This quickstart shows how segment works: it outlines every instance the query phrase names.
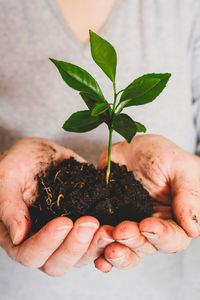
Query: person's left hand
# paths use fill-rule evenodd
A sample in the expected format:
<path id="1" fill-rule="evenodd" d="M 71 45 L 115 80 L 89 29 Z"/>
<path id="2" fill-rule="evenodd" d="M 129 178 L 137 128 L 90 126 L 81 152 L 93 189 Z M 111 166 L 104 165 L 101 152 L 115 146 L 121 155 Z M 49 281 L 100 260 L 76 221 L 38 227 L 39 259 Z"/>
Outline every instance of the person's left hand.
<path id="1" fill-rule="evenodd" d="M 95 266 L 100 270 L 104 272 L 110 270 L 114 266 L 120 269 L 126 269 L 136 265 L 139 261 L 141 257 L 155 253 L 157 250 L 164 253 L 172 253 L 181 251 L 188 247 L 191 237 L 198 237 L 200 233 L 199 217 L 200 213 L 200 158 L 184 151 L 168 140 L 160 136 L 152 135 L 144 135 L 142 136 L 136 136 L 130 144 L 124 142 L 113 145 L 112 150 L 112 160 L 120 165 L 125 164 L 129 170 L 133 171 L 134 175 L 143 185 L 154 199 L 154 212 L 153 216 L 145 219 L 138 223 L 130 221 L 126 221 L 122 222 L 113 229 L 112 236 L 115 241 L 105 248 L 104 255 L 95 260 Z M 107 163 L 107 151 L 104 151 L 99 160 L 99 167 L 104 167 Z"/>

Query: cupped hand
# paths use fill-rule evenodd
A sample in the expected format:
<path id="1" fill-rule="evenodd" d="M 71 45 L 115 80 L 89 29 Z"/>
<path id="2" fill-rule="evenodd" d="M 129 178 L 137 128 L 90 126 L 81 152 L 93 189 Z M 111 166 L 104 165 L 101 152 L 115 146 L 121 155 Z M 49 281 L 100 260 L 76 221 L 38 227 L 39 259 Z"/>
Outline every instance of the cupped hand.
<path id="1" fill-rule="evenodd" d="M 35 234 L 29 235 L 31 221 L 28 210 L 28 206 L 35 202 L 37 186 L 36 174 L 47 168 L 52 162 L 57 163 L 65 158 L 72 156 L 81 163 L 85 161 L 71 150 L 63 147 L 49 140 L 36 138 L 28 138 L 21 140 L 0 156 L 0 245 L 7 253 L 11 258 L 28 267 L 38 268 L 49 275 L 54 276 L 60 276 L 64 274 L 83 257 L 91 242 L 93 237 L 99 226 L 99 222 L 96 218 L 88 216 L 80 217 L 74 224 L 68 217 L 58 217 L 51 221 Z"/>
<path id="2" fill-rule="evenodd" d="M 106 247 L 103 257 L 99 258 L 95 262 L 96 267 L 103 270 L 104 266 L 109 262 L 114 266 L 121 268 L 128 268 L 136 264 L 142 256 L 148 255 L 153 253 L 152 246 L 161 252 L 168 253 L 178 252 L 188 247 L 191 239 L 199 236 L 200 232 L 200 158 L 186 152 L 164 137 L 153 135 L 135 136 L 131 143 L 124 142 L 113 145 L 111 157 L 113 161 L 121 165 L 125 164 L 130 171 L 132 171 L 136 179 L 139 180 L 154 199 L 154 212 L 152 216 L 143 220 L 138 224 L 136 222 L 126 221 L 119 224 L 113 231 L 113 238 L 116 242 Z M 99 165 L 100 169 L 107 164 L 107 150 L 100 156 Z"/>

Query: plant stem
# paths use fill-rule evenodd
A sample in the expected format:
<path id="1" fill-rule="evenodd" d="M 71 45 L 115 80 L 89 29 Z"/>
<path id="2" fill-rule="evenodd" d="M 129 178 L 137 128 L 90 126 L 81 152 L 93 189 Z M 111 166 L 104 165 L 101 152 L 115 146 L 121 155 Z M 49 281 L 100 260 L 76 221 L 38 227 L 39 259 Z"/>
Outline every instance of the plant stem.
<path id="1" fill-rule="evenodd" d="M 112 138 L 112 131 L 113 133 L 112 125 L 112 121 L 114 116 L 116 104 L 117 97 L 116 88 L 115 82 L 113 82 L 114 98 L 113 108 L 113 112 L 111 118 L 111 125 L 109 127 L 109 136 L 108 153 L 108 160 L 107 165 L 106 178 L 106 182 L 108 185 L 110 175 L 111 161 L 111 154 Z"/>
<path id="2" fill-rule="evenodd" d="M 109 128 L 109 137 L 108 152 L 108 160 L 107 165 L 106 178 L 106 182 L 108 185 L 110 173 L 111 161 L 111 153 L 112 139 L 112 135 L 113 129 L 111 128 Z"/>
<path id="3" fill-rule="evenodd" d="M 118 92 L 117 92 L 116 96 L 117 96 L 123 91 L 125 90 L 123 89 L 121 90 Z"/>
<path id="4" fill-rule="evenodd" d="M 114 97 L 113 110 L 114 111 L 115 111 L 116 101 L 117 100 L 116 87 L 115 83 L 113 83 Z"/>
<path id="5" fill-rule="evenodd" d="M 126 100 L 121 103 L 119 101 L 118 106 L 117 104 L 115 111 L 119 106 L 120 104 L 121 106 L 117 112 L 116 115 L 119 115 L 124 108 L 126 104 L 131 100 L 129 99 L 127 100 Z"/>

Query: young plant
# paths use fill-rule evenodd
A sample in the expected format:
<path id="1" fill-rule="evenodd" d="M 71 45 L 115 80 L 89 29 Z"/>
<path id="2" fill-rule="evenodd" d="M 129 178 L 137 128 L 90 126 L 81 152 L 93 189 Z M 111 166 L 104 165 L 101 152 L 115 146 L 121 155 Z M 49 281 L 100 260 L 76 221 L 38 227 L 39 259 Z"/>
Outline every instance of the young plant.
<path id="1" fill-rule="evenodd" d="M 90 45 L 92 58 L 112 82 L 114 98 L 112 103 L 106 100 L 97 81 L 85 70 L 71 63 L 60 61 L 50 58 L 59 71 L 64 81 L 72 88 L 79 91 L 80 95 L 87 106 L 89 110 L 79 111 L 74 113 L 64 123 L 63 128 L 67 131 L 80 133 L 89 131 L 97 127 L 104 122 L 107 124 L 109 132 L 108 155 L 108 159 L 106 177 L 107 184 L 109 181 L 111 162 L 111 156 L 112 134 L 114 130 L 124 137 L 129 144 L 137 132 L 146 132 L 146 129 L 144 125 L 134 120 L 129 116 L 121 111 L 130 106 L 142 105 L 153 101 L 162 91 L 165 87 L 171 75 L 168 73 L 155 74 L 157 73 L 146 74 L 136 79 L 123 89 L 117 92 L 115 80 L 116 75 L 117 57 L 115 49 L 110 43 L 99 36 L 90 29 Z M 120 99 L 118 98 L 121 93 Z"/>

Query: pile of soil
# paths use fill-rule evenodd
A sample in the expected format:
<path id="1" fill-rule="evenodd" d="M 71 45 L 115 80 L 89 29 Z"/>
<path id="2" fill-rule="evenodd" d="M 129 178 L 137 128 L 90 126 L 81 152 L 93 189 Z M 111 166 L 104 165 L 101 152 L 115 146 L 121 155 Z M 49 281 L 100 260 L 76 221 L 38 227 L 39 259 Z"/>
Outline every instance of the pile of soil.
<path id="1" fill-rule="evenodd" d="M 135 179 L 132 172 L 128 172 L 126 166 L 120 166 L 114 163 L 111 164 L 111 172 L 108 185 L 106 182 L 106 168 L 102 169 L 96 169 L 94 165 L 86 163 L 80 163 L 72 158 L 63 161 L 56 166 L 52 166 L 47 169 L 45 173 L 38 175 L 38 196 L 34 205 L 30 206 L 29 210 L 32 222 L 32 232 L 36 232 L 47 223 L 55 217 L 64 216 L 68 217 L 74 221 L 81 216 L 88 215 L 96 217 L 100 221 L 101 225 L 106 224 L 115 226 L 124 220 L 140 221 L 145 218 L 151 216 L 153 212 L 153 200 L 148 193 L 143 187 L 140 182 Z"/>

